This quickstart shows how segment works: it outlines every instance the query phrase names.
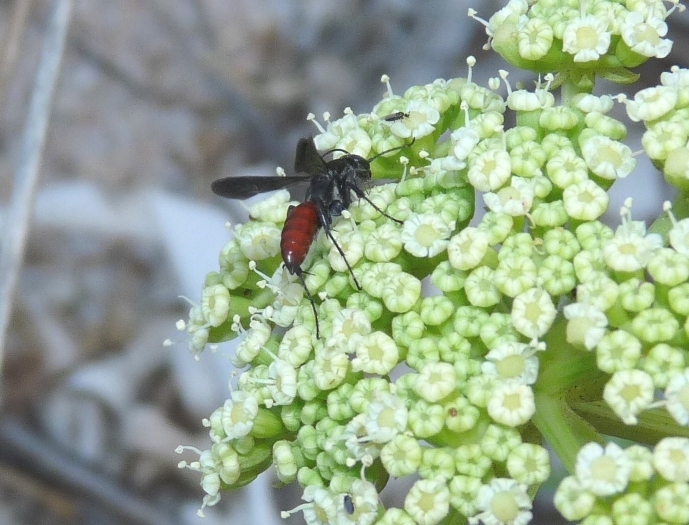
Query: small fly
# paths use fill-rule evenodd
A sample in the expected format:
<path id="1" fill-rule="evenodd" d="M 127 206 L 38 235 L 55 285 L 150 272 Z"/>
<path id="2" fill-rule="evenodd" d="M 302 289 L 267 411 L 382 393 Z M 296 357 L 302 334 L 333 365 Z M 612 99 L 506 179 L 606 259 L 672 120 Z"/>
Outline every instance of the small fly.
<path id="1" fill-rule="evenodd" d="M 392 113 L 381 118 L 384 120 L 388 122 L 392 122 L 404 119 L 405 118 L 409 118 L 410 114 L 407 112 L 397 111 L 399 112 Z"/>

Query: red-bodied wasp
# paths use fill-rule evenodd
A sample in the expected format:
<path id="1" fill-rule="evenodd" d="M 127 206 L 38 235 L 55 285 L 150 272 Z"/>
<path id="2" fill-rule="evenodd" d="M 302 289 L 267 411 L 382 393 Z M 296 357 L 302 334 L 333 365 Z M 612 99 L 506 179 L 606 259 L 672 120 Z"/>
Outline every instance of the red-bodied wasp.
<path id="1" fill-rule="evenodd" d="M 211 186 L 212 191 L 219 196 L 232 199 L 246 199 L 261 193 L 281 189 L 300 182 L 309 182 L 304 202 L 289 208 L 281 236 L 281 253 L 285 266 L 290 273 L 298 277 L 305 290 L 312 307 L 316 324 L 316 337 L 320 338 L 318 319 L 315 302 L 305 282 L 301 266 L 306 257 L 319 229 L 323 229 L 344 260 L 357 288 L 361 287 L 342 249 L 334 238 L 331 230 L 332 218 L 339 215 L 353 203 L 352 193 L 357 198 L 366 200 L 378 212 L 397 223 L 403 223 L 388 215 L 367 197 L 364 186 L 372 177 L 370 163 L 376 158 L 384 154 L 405 147 L 409 144 L 388 150 L 368 159 L 339 148 L 332 149 L 321 155 L 318 151 L 312 137 L 300 139 L 297 145 L 294 170 L 305 175 L 285 176 L 250 176 L 228 177 L 215 180 Z M 344 153 L 340 158 L 325 160 L 324 156 L 338 151 Z"/>

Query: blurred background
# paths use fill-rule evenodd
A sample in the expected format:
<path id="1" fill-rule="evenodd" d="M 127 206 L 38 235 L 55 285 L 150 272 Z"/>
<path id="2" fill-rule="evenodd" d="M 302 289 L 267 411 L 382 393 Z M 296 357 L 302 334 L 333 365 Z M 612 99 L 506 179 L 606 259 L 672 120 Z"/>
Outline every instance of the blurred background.
<path id="1" fill-rule="evenodd" d="M 200 421 L 226 400 L 231 370 L 226 349 L 195 362 L 174 322 L 185 317 L 189 306 L 180 295 L 198 302 L 205 272 L 217 269 L 217 254 L 229 236 L 224 222 L 242 220 L 244 208 L 211 195 L 210 181 L 227 175 L 272 174 L 278 164 L 290 172 L 297 138 L 318 132 L 305 115 L 328 111 L 337 119 L 345 108 L 367 113 L 384 92 L 380 75 L 389 74 L 395 92 L 442 77 L 466 76 L 466 56 L 478 57 L 474 78 L 481 85 L 507 65 L 496 55 L 481 49 L 487 38 L 481 25 L 465 16 L 471 6 L 487 19 L 504 1 L 425 0 L 74 0 L 68 34 L 49 124 L 22 267 L 20 271 L 2 361 L 0 431 L 0 524 L 187 524 L 279 524 L 279 510 L 299 505 L 300 489 L 271 489 L 275 479 L 266 474 L 249 489 L 228 495 L 201 520 L 195 515 L 203 497 L 198 474 L 175 467 L 182 457 L 173 452 L 179 444 L 210 446 Z M 3 231 L 2 250 L 11 231 L 5 222 L 21 152 L 29 101 L 53 4 L 69 0 L 0 0 L 0 225 Z M 640 173 L 616 186 L 615 211 L 627 195 L 635 195 L 634 218 L 656 215 L 668 193 L 644 157 L 640 157 Z M 685 14 L 670 18 L 674 50 L 668 58 L 641 69 L 644 78 L 636 89 L 658 84 L 660 72 L 675 64 L 687 67 L 689 17 Z M 539 522 L 556 523 L 547 505 L 538 506 Z M 400 505 L 405 490 L 386 492 L 383 500 Z M 511 83 L 533 80 L 524 73 L 512 71 Z M 629 145 L 639 148 L 640 131 L 634 130 Z M 618 87 L 602 86 L 601 91 L 619 93 Z M 303 523 L 300 515 L 286 521 Z"/>

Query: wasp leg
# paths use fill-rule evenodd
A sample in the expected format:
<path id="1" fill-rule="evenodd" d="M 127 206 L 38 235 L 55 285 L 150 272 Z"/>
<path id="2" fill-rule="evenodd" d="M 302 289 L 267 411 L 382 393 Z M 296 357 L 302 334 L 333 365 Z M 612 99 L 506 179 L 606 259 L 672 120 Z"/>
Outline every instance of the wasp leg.
<path id="1" fill-rule="evenodd" d="M 330 227 L 330 223 L 324 215 L 322 211 L 319 211 L 320 219 L 327 236 L 328 236 L 342 257 L 351 275 L 358 290 L 361 291 L 362 289 L 344 252 L 337 242 L 332 233 Z"/>
<path id="2" fill-rule="evenodd" d="M 317 339 L 320 339 L 319 321 L 316 307 L 315 302 L 305 282 L 302 271 L 295 272 L 296 273 L 304 289 L 312 307 L 314 315 L 316 327 L 316 335 Z"/>
<path id="3" fill-rule="evenodd" d="M 372 207 L 382 215 L 395 222 L 399 224 L 403 224 L 403 221 L 397 219 L 391 216 L 381 209 L 374 203 L 368 197 L 364 191 L 356 185 L 350 184 L 349 189 L 355 193 L 359 199 L 363 199 L 369 203 Z"/>

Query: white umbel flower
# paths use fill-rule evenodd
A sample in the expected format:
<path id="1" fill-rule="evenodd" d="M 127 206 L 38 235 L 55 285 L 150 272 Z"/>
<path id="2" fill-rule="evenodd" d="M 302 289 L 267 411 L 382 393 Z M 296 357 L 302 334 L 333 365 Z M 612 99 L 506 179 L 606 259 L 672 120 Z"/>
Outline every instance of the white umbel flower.
<path id="1" fill-rule="evenodd" d="M 574 55 L 573 62 L 588 62 L 598 60 L 602 54 L 606 53 L 610 44 L 611 35 L 608 29 L 608 24 L 593 15 L 588 15 L 570 21 L 565 28 L 562 39 L 563 41 L 563 51 Z"/>
<path id="2" fill-rule="evenodd" d="M 409 253 L 417 257 L 433 257 L 443 251 L 448 245 L 450 236 L 454 227 L 454 223 L 450 224 L 437 214 L 427 213 L 429 214 L 419 214 L 413 215 L 405 221 L 401 234 L 401 240 L 404 244 L 404 249 Z"/>
<path id="3" fill-rule="evenodd" d="M 605 497 L 621 493 L 626 487 L 629 481 L 630 469 L 630 461 L 620 446 L 614 443 L 608 443 L 604 449 L 599 443 L 588 443 L 578 452 L 575 470 L 577 478 L 583 488 L 600 497 Z"/>
<path id="4" fill-rule="evenodd" d="M 671 482 L 685 483 L 689 481 L 689 438 L 679 437 L 666 437 L 659 441 L 655 447 L 653 453 L 653 464 L 657 472 L 665 479 Z"/>
<path id="5" fill-rule="evenodd" d="M 493 390 L 489 399 L 487 407 L 487 411 L 490 417 L 495 421 L 510 427 L 515 427 L 524 424 L 529 421 L 535 412 L 535 401 L 533 392 L 530 386 L 519 383 L 516 381 L 504 381 L 498 383 Z"/>
<path id="6" fill-rule="evenodd" d="M 672 376 L 665 390 L 666 408 L 667 410 L 677 423 L 683 426 L 689 426 L 689 367 L 682 372 L 677 373 Z"/>
<path id="7" fill-rule="evenodd" d="M 500 478 L 493 478 L 488 485 L 483 485 L 479 490 L 476 503 L 478 508 L 482 512 L 468 519 L 469 525 L 478 525 L 480 520 L 486 525 L 527 525 L 532 519 L 532 503 L 527 493 L 527 486 L 512 479 Z"/>
<path id="8" fill-rule="evenodd" d="M 616 371 L 604 386 L 603 398 L 614 412 L 628 425 L 634 425 L 638 423 L 637 415 L 649 407 L 654 399 L 654 385 L 651 377 L 647 372 L 635 369 Z"/>
<path id="9" fill-rule="evenodd" d="M 667 25 L 662 19 L 649 16 L 645 19 L 642 13 L 638 12 L 629 12 L 620 26 L 620 33 L 623 40 L 631 50 L 641 55 L 648 57 L 665 58 L 670 52 L 672 48 L 672 40 L 663 38 L 667 33 Z"/>

